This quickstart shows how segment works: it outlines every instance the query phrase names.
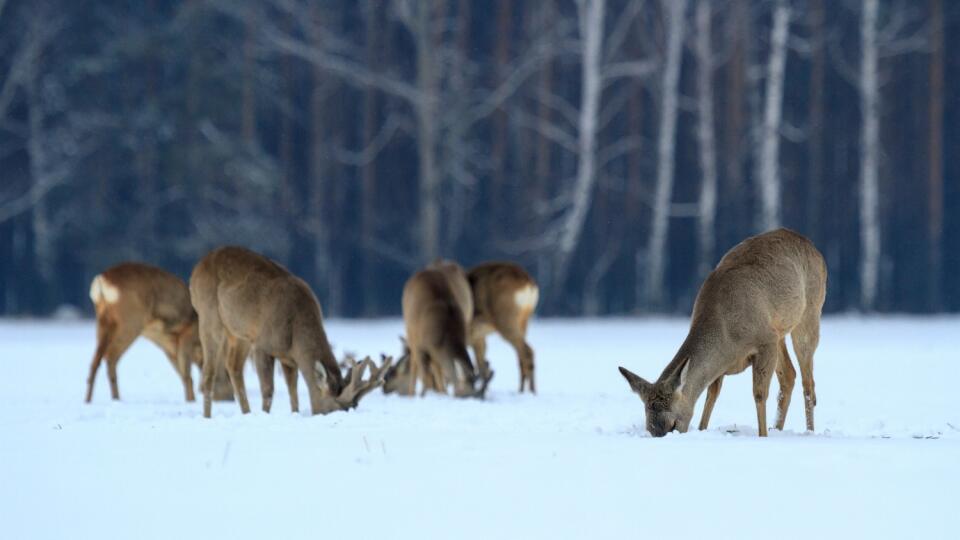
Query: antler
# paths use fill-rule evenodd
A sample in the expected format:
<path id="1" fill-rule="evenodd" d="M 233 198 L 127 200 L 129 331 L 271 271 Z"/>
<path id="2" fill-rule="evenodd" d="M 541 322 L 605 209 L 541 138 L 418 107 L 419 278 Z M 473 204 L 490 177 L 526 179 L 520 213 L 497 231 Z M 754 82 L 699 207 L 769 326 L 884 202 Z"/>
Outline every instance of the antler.
<path id="1" fill-rule="evenodd" d="M 347 362 L 352 364 L 348 370 L 344 379 L 345 383 L 342 391 L 334 400 L 345 410 L 355 408 L 360 400 L 367 394 L 383 384 L 385 376 L 393 361 L 392 357 L 382 356 L 382 364 L 378 367 L 368 356 L 358 363 L 352 358 L 348 358 Z M 370 377 L 364 381 L 363 377 L 365 372 L 369 367 Z"/>

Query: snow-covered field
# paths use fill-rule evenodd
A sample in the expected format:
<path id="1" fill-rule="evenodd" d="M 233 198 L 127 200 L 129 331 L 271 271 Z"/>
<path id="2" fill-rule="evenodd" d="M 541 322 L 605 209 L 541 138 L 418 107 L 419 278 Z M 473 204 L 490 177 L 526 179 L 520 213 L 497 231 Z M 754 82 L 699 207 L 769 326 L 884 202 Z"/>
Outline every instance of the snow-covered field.
<path id="1" fill-rule="evenodd" d="M 709 430 L 654 439 L 643 433 L 644 409 L 615 368 L 619 363 L 652 380 L 669 360 L 685 334 L 686 320 L 533 320 L 529 340 L 537 353 L 538 396 L 518 395 L 516 357 L 503 341 L 491 336 L 489 354 L 496 373 L 487 402 L 432 396 L 418 400 L 372 393 L 355 411 L 320 417 L 291 415 L 280 376 L 272 415 L 261 413 L 256 377 L 248 365 L 247 384 L 254 413 L 242 417 L 235 403 L 214 403 L 214 419 L 203 420 L 200 403 L 184 403 L 179 381 L 162 353 L 144 340 L 138 341 L 119 364 L 120 402 L 111 402 L 104 368 L 100 373 L 92 405 L 81 402 L 94 339 L 92 322 L 0 322 L 0 538 L 605 538 L 618 537 L 805 538 L 960 538 L 960 391 L 959 318 L 826 318 L 815 367 L 818 399 L 816 434 L 804 434 L 800 376 L 785 432 L 757 439 L 749 373 L 727 378 Z M 401 322 L 330 321 L 326 329 L 336 349 L 366 354 L 398 351 Z M 775 415 L 775 388 L 768 403 L 770 420 Z"/>

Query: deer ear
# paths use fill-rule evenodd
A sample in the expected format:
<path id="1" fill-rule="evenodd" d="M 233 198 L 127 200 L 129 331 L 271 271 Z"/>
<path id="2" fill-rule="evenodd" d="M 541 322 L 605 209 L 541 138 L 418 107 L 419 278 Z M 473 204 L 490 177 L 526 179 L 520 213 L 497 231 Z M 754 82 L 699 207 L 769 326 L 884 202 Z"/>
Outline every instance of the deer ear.
<path id="1" fill-rule="evenodd" d="M 679 376 L 679 383 L 675 392 L 682 393 L 686 382 L 689 368 L 689 358 L 684 364 L 680 371 Z"/>
<path id="2" fill-rule="evenodd" d="M 634 392 L 635 392 L 645 401 L 652 386 L 651 384 L 642 378 L 623 367 L 618 367 L 619 371 L 627 381 Z"/>

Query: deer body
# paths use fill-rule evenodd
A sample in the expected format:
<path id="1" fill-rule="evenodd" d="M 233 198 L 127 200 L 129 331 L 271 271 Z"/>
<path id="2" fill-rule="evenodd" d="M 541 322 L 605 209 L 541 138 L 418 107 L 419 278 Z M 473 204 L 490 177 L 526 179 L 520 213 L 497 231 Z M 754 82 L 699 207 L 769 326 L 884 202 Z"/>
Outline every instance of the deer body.
<path id="1" fill-rule="evenodd" d="M 210 384 L 213 365 L 225 366 L 243 413 L 250 412 L 243 379 L 243 360 L 252 352 L 261 386 L 263 411 L 269 412 L 272 405 L 274 362 L 280 360 L 290 395 L 292 411 L 298 412 L 297 372 L 303 375 L 307 383 L 313 415 L 353 408 L 359 399 L 379 383 L 380 374 L 367 359 L 358 371 L 348 374 L 346 385 L 323 329 L 320 305 L 309 286 L 277 263 L 244 248 L 225 247 L 212 251 L 196 265 L 190 279 L 191 298 L 199 318 L 199 335 L 205 357 L 215 361 L 205 364 L 202 385 L 204 396 L 204 417 L 211 415 Z M 371 365 L 372 377 L 365 385 L 359 385 L 363 370 Z"/>
<path id="2" fill-rule="evenodd" d="M 476 375 L 466 347 L 469 327 L 473 313 L 472 293 L 464 271 L 459 265 L 449 262 L 438 262 L 413 275 L 405 285 L 402 298 L 402 307 L 406 333 L 406 342 L 409 350 L 408 361 L 392 372 L 385 389 L 407 395 L 415 395 L 417 380 L 423 380 L 423 391 L 430 389 L 445 393 L 448 383 L 453 383 L 456 396 L 477 395 L 474 386 Z"/>
<path id="3" fill-rule="evenodd" d="M 536 392 L 534 377 L 534 352 L 526 341 L 527 324 L 538 302 L 539 290 L 534 279 L 520 266 L 509 262 L 487 262 L 473 268 L 467 273 L 473 295 L 474 313 L 470 331 L 470 341 L 475 353 L 479 371 L 483 374 L 489 370 L 485 355 L 487 335 L 496 331 L 516 350 L 520 369 L 519 391 L 523 392 L 526 385 L 532 393 Z"/>
<path id="4" fill-rule="evenodd" d="M 773 372 L 777 374 L 781 389 L 778 401 L 777 429 L 783 429 L 796 374 L 787 351 L 785 337 L 790 333 L 798 358 L 803 384 L 807 430 L 813 430 L 816 399 L 813 374 L 813 354 L 819 342 L 820 318 L 825 297 L 827 273 L 823 257 L 808 239 L 792 231 L 780 229 L 746 239 L 728 252 L 703 283 L 695 302 L 688 336 L 656 382 L 650 383 L 622 367 L 620 371 L 645 403 L 648 430 L 657 437 L 675 429 L 686 432 L 696 402 L 703 390 L 708 389 L 700 429 L 706 428 L 725 375 L 740 373 L 748 367 L 753 367 L 753 390 L 760 436 L 767 436 L 766 401 Z"/>
<path id="5" fill-rule="evenodd" d="M 92 279 L 90 297 L 95 307 L 97 326 L 97 346 L 91 365 L 87 383 L 86 402 L 91 402 L 95 377 L 102 360 L 106 359 L 112 399 L 119 399 L 116 367 L 120 359 L 137 337 L 144 336 L 161 348 L 182 380 L 187 402 L 195 399 L 191 374 L 191 363 L 202 367 L 203 359 L 197 331 L 197 316 L 191 305 L 187 286 L 181 279 L 159 268 L 141 263 L 127 262 L 109 268 Z M 230 387 L 221 385 L 217 389 L 218 399 L 231 399 Z"/>

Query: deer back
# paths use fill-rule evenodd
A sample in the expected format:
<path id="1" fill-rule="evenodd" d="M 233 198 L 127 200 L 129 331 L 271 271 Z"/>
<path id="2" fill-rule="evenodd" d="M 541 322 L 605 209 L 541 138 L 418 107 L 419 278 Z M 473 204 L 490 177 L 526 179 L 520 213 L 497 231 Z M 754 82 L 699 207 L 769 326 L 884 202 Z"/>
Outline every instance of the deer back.
<path id="1" fill-rule="evenodd" d="M 178 277 L 157 267 L 141 263 L 127 262 L 111 267 L 94 278 L 91 284 L 90 296 L 95 306 L 98 319 L 107 319 L 113 325 L 134 326 L 136 330 L 171 354 L 176 354 L 182 337 L 195 340 L 196 314 L 191 304 L 189 291 L 185 283 Z"/>
<path id="2" fill-rule="evenodd" d="M 489 323 L 499 320 L 506 324 L 525 326 L 527 321 L 533 312 L 538 301 L 539 291 L 535 280 L 521 267 L 514 263 L 493 261 L 474 266 L 469 272 L 468 277 L 472 292 L 474 304 L 474 317 L 478 322 Z"/>
<path id="3" fill-rule="evenodd" d="M 465 350 L 468 327 L 472 319 L 473 309 L 472 294 L 464 272 L 458 265 L 451 263 L 441 263 L 427 268 L 414 274 L 406 283 L 403 291 L 402 306 L 408 340 L 424 346 L 437 346 L 446 345 Z"/>
<path id="4" fill-rule="evenodd" d="M 745 240 L 727 252 L 705 281 L 695 301 L 692 319 L 692 329 L 702 325 L 701 332 L 720 332 L 742 348 L 769 342 L 777 333 L 780 337 L 797 325 L 810 308 L 821 309 L 826 289 L 826 266 L 821 254 L 808 239 L 788 229 L 777 229 Z"/>
<path id="5" fill-rule="evenodd" d="M 332 377 L 339 378 L 340 372 L 323 328 L 322 315 L 319 303 L 309 286 L 280 265 L 265 257 L 244 248 L 232 247 L 218 248 L 202 259 L 195 268 L 190 280 L 190 290 L 195 307 L 202 317 L 207 316 L 220 320 L 231 337 L 242 339 L 263 352 L 279 358 L 303 358 L 320 361 Z"/>

